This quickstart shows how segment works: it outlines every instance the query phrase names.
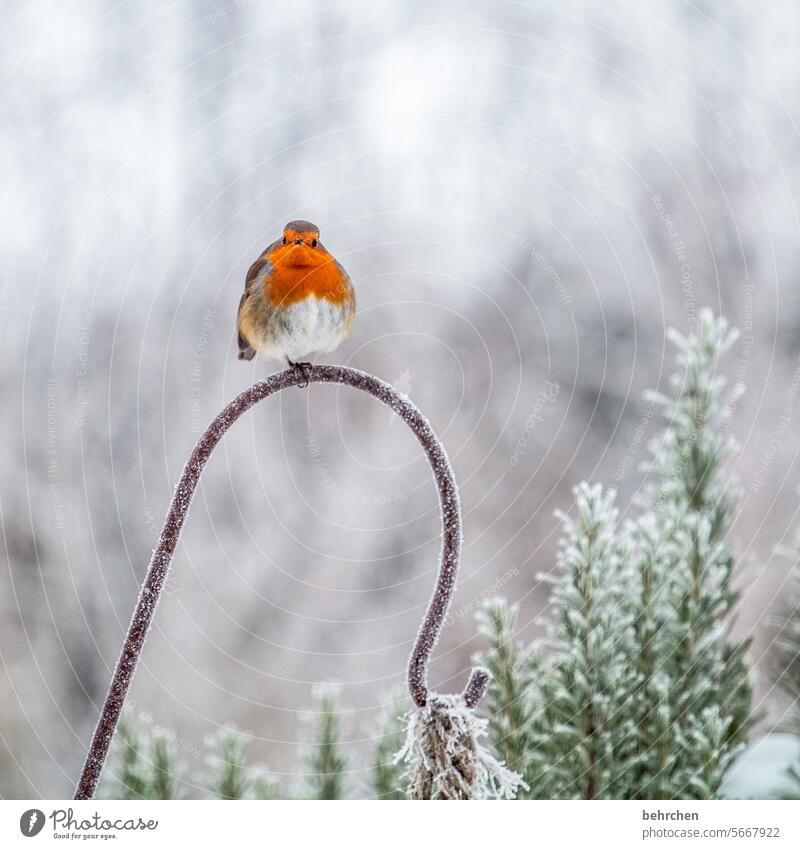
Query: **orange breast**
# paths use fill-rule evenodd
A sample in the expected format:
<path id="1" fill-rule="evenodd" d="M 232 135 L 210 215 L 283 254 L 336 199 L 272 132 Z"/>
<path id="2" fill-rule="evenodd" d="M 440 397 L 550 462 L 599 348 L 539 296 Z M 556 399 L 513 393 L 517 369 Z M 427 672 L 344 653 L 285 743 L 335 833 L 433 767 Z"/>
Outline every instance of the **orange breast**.
<path id="1" fill-rule="evenodd" d="M 286 261 L 286 249 L 280 246 L 269 255 L 273 271 L 264 279 L 264 294 L 266 299 L 277 305 L 285 307 L 311 296 L 327 300 L 338 305 L 352 297 L 349 282 L 331 256 L 325 252 L 311 258 L 308 264 L 300 265 L 290 264 Z"/>

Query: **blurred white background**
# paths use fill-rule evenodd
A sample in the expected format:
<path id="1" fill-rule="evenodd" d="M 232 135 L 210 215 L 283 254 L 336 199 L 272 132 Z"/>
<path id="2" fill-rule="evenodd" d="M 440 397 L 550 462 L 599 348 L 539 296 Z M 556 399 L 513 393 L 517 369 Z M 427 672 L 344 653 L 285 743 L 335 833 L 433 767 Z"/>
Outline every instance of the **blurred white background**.
<path id="1" fill-rule="evenodd" d="M 665 326 L 690 330 L 702 305 L 723 313 L 743 330 L 728 372 L 749 385 L 734 422 L 744 496 L 734 535 L 744 596 L 736 631 L 753 634 L 758 697 L 772 724 L 786 708 L 770 684 L 770 614 L 779 610 L 788 565 L 774 550 L 790 543 L 797 520 L 800 318 L 798 213 L 794 197 L 800 178 L 799 9 L 787 0 L 666 2 L 371 2 L 271 4 L 249 0 L 105 4 L 10 1 L 0 23 L 0 159 L 3 205 L 0 293 L 0 384 L 3 402 L 0 490 L 0 796 L 63 796 L 71 793 L 173 487 L 196 438 L 221 405 L 273 366 L 235 360 L 234 318 L 247 267 L 290 218 L 310 218 L 356 282 L 360 308 L 351 338 L 331 359 L 372 371 L 408 392 L 446 443 L 462 490 L 466 537 L 460 587 L 430 674 L 440 692 L 463 687 L 471 653 L 481 647 L 471 614 L 485 595 L 499 593 L 520 604 L 524 636 L 536 635 L 548 596 L 536 573 L 551 570 L 558 529 L 553 514 L 581 478 L 614 483 L 627 506 L 645 479 L 639 467 L 660 422 L 641 392 L 665 385 L 671 364 Z M 438 507 L 426 462 L 410 433 L 366 395 L 316 386 L 265 402 L 229 433 L 204 474 L 132 692 L 135 709 L 176 730 L 191 760 L 206 735 L 229 720 L 256 736 L 255 754 L 291 784 L 302 773 L 303 712 L 315 681 L 341 681 L 352 770 L 361 771 L 375 711 L 404 677 L 405 661 L 433 583 L 439 547 Z"/>

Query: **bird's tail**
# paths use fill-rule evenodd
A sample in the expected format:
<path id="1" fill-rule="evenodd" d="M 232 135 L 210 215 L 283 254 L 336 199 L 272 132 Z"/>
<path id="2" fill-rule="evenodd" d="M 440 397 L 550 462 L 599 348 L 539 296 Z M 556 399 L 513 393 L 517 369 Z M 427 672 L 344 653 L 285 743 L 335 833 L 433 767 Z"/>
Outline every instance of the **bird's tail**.
<path id="1" fill-rule="evenodd" d="M 239 350 L 238 355 L 238 359 L 248 361 L 252 360 L 256 353 L 256 352 L 249 344 L 242 334 L 238 332 L 238 346 Z"/>

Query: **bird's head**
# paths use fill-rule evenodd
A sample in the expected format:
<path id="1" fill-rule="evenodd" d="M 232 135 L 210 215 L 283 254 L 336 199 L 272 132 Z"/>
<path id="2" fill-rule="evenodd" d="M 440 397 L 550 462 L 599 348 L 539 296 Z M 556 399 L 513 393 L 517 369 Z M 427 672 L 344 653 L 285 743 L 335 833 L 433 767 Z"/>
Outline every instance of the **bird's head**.
<path id="1" fill-rule="evenodd" d="M 311 267 L 320 265 L 328 261 L 328 253 L 319 241 L 319 228 L 310 222 L 302 220 L 290 221 L 284 228 L 282 240 L 276 251 L 278 262 L 285 265 L 301 267 Z"/>

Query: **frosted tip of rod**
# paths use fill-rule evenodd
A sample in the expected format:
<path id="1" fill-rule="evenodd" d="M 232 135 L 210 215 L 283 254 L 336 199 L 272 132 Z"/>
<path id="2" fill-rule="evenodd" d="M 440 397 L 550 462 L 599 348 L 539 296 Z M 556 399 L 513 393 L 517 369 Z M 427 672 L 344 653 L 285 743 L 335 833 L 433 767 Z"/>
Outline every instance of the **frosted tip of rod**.
<path id="1" fill-rule="evenodd" d="M 489 671 L 482 667 L 477 667 L 472 670 L 468 683 L 463 693 L 463 698 L 466 706 L 472 709 L 475 708 L 485 694 L 491 678 Z"/>

